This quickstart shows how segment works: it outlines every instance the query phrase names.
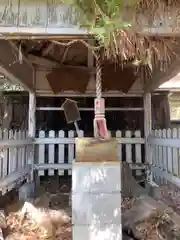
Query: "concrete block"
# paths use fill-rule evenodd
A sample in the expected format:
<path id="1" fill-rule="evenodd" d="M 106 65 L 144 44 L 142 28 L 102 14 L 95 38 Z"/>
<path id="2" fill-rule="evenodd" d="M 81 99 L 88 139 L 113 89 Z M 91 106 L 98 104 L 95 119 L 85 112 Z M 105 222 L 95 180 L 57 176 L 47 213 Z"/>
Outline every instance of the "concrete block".
<path id="1" fill-rule="evenodd" d="M 83 193 L 88 192 L 105 193 L 120 192 L 121 190 L 121 166 L 120 162 L 116 162 L 112 163 L 81 163 L 73 164 L 72 175 L 72 193 Z"/>
<path id="2" fill-rule="evenodd" d="M 121 225 L 111 224 L 107 224 L 100 227 L 99 226 L 85 225 L 75 225 L 73 226 L 72 239 L 75 240 L 122 240 L 122 229 Z"/>
<path id="3" fill-rule="evenodd" d="M 19 200 L 25 200 L 25 201 L 30 198 L 34 197 L 35 188 L 35 184 L 33 183 L 26 183 L 22 185 L 18 190 Z"/>
<path id="4" fill-rule="evenodd" d="M 72 194 L 72 223 L 77 225 L 86 224 L 104 224 L 108 223 L 121 224 L 121 194 L 119 193 L 103 193 L 99 194 L 85 193 L 77 194 Z"/>

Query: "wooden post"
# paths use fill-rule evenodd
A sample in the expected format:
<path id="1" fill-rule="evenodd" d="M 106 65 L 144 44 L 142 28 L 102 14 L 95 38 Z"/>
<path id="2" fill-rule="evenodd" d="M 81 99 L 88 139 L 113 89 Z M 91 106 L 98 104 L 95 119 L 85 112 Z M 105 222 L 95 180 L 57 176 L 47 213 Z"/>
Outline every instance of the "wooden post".
<path id="1" fill-rule="evenodd" d="M 31 91 L 29 94 L 29 111 L 28 126 L 28 135 L 30 138 L 34 138 L 35 137 L 36 125 L 36 97 L 34 92 L 32 93 Z"/>
<path id="2" fill-rule="evenodd" d="M 152 117 L 151 100 L 151 93 L 146 93 L 144 96 L 144 128 L 145 146 L 145 163 L 151 165 L 152 163 L 152 153 L 151 148 L 148 142 L 148 138 L 151 133 L 152 129 Z M 152 175 L 149 171 L 147 181 L 150 183 L 152 183 Z"/>
<path id="3" fill-rule="evenodd" d="M 35 138 L 36 128 L 36 99 L 35 90 L 34 88 L 34 92 L 29 92 L 29 108 L 28 125 L 28 137 L 31 138 Z M 33 146 L 30 153 L 29 160 L 28 164 L 31 164 L 32 166 L 32 172 L 30 177 L 30 181 L 34 180 L 33 179 L 34 172 L 33 170 L 35 155 L 35 151 L 34 146 Z M 35 72 L 34 70 L 34 77 L 33 82 L 35 88 L 35 86 L 36 70 Z"/>

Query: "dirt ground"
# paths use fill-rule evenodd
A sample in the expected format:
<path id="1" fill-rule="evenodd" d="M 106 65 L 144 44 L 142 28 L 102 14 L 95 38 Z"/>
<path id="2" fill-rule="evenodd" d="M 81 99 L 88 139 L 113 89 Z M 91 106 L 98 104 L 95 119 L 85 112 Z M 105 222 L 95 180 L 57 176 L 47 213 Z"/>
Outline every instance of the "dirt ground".
<path id="1" fill-rule="evenodd" d="M 27 217 L 21 215 L 24 202 L 18 200 L 17 192 L 13 191 L 0 200 L 0 209 L 4 209 L 6 217 L 7 223 L 4 233 L 5 240 L 43 240 L 47 239 L 56 240 L 72 240 L 72 227 L 71 218 L 72 214 L 71 205 L 71 178 L 65 177 L 58 178 L 58 176 L 41 179 L 41 184 L 36 190 L 36 195 L 33 201 L 30 201 L 30 207 L 35 206 L 34 209 L 30 208 L 30 212 L 35 211 L 35 222 L 29 221 Z M 123 182 L 122 202 L 120 203 L 122 208 L 122 214 L 132 209 L 135 202 L 140 196 L 147 196 L 143 188 L 136 184 L 134 180 L 126 170 L 124 174 L 127 178 L 122 178 Z M 178 190 L 167 186 L 162 186 L 161 194 L 159 196 L 157 200 L 163 201 L 177 213 L 179 214 L 179 198 L 180 194 Z M 123 234 L 123 240 L 142 239 L 140 238 L 135 238 L 135 236 L 125 231 Z M 151 238 L 143 239 L 144 240 L 157 240 L 161 239 L 155 230 L 154 235 L 151 231 Z M 43 228 L 38 227 L 37 221 L 41 221 Z M 150 203 L 145 201 L 145 206 Z M 145 221 L 143 227 L 146 228 L 146 223 Z M 41 212 L 38 212 L 37 209 L 41 209 Z M 134 216 L 133 209 L 131 215 Z M 0 216 L 0 225 L 1 223 L 1 214 Z M 180 237 L 172 239 L 180 239 Z M 164 239 L 169 240 L 169 237 Z M 180 227 L 179 221 L 178 226 Z"/>
<path id="2" fill-rule="evenodd" d="M 39 234 L 40 230 L 33 225 L 33 224 L 26 221 L 23 223 L 20 221 L 18 213 L 22 208 L 25 202 L 21 201 L 18 201 L 18 197 L 16 192 L 14 191 L 10 193 L 3 199 L 3 203 L 0 204 L 5 206 L 3 208 L 5 211 L 7 223 L 7 227 L 5 231 L 4 230 L 4 235 L 6 240 L 38 240 L 42 239 L 61 240 L 72 240 L 71 219 L 71 200 L 70 195 L 71 183 L 71 179 L 67 178 L 62 178 L 52 177 L 47 179 L 42 179 L 40 186 L 36 190 L 36 196 L 33 203 L 37 208 L 45 209 L 47 210 L 43 210 L 47 212 L 50 210 L 57 210 L 62 215 L 55 232 L 50 238 L 44 238 Z M 65 215 L 65 221 L 63 220 Z M 67 216 L 70 218 L 67 220 Z"/>
<path id="3" fill-rule="evenodd" d="M 29 222 L 22 223 L 17 213 L 23 208 L 24 202 L 18 200 L 17 194 L 14 192 L 8 195 L 4 201 L 5 205 L 4 209 L 5 209 L 7 224 L 7 228 L 4 234 L 6 240 L 42 240 L 46 239 L 57 240 L 72 240 L 71 211 L 71 178 L 62 178 L 52 177 L 50 178 L 46 178 L 41 180 L 41 185 L 36 190 L 36 197 L 33 203 L 36 207 L 40 208 L 57 210 L 62 212 L 62 218 L 60 223 L 52 239 L 52 235 L 50 238 L 44 238 L 38 234 L 41 231 Z M 130 198 L 124 198 L 122 202 L 122 211 L 131 207 L 131 203 L 132 199 Z M 63 217 L 64 215 L 69 217 L 68 221 L 64 221 Z M 131 239 L 129 238 L 122 238 L 125 239 Z"/>
<path id="4" fill-rule="evenodd" d="M 44 238 L 44 234 L 37 234 L 42 232 L 35 226 L 30 222 L 26 221 L 22 222 L 18 214 L 18 213 L 22 208 L 25 202 L 18 201 L 17 195 L 13 192 L 9 194 L 4 200 L 0 202 L 1 208 L 4 203 L 5 212 L 7 216 L 7 228 L 4 234 L 6 236 L 6 240 L 42 240 L 46 239 L 57 240 L 72 240 L 71 207 L 71 178 L 66 176 L 67 177 L 61 177 L 55 176 L 53 177 L 45 177 L 41 179 L 40 186 L 36 190 L 36 195 L 35 200 L 33 203 L 35 207 L 46 209 L 46 212 L 53 210 L 58 210 L 58 226 L 55 227 L 55 232 L 49 237 Z M 122 182 L 123 198 L 121 204 L 123 212 L 131 207 L 134 199 L 133 196 L 139 196 L 139 194 L 144 193 L 144 189 L 139 186 L 135 181 L 131 174 L 131 170 L 126 168 L 124 165 L 124 169 L 122 173 Z M 122 239 L 130 240 L 130 237 L 124 235 Z M 57 226 L 57 217 L 53 217 L 53 222 L 55 218 Z M 45 218 L 51 218 L 46 214 L 45 212 Z M 50 222 L 49 225 L 53 225 Z M 67 221 L 67 217 L 69 218 Z"/>

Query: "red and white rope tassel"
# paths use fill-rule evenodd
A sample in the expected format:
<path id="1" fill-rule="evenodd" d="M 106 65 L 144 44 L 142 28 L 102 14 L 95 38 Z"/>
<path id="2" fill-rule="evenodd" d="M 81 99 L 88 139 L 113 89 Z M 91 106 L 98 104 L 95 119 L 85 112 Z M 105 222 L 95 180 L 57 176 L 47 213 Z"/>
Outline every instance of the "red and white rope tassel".
<path id="1" fill-rule="evenodd" d="M 94 135 L 95 137 L 104 139 L 108 138 L 108 133 L 105 116 L 105 101 L 103 97 L 102 99 L 102 91 L 101 72 L 101 67 L 100 54 L 98 54 L 96 61 L 96 94 L 97 98 L 95 99 L 94 106 L 95 110 L 94 127 Z"/>

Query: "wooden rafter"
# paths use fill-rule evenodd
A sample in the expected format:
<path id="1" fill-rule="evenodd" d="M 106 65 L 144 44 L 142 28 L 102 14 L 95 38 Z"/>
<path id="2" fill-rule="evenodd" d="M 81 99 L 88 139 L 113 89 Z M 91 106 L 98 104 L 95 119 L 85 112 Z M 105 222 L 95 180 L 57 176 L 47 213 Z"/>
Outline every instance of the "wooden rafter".
<path id="1" fill-rule="evenodd" d="M 1 51 L 0 60 L 0 72 L 10 79 L 10 81 L 18 84 L 22 85 L 25 90 L 29 91 L 33 91 L 33 73 L 34 69 L 32 65 L 26 57 L 22 54 L 21 58 L 22 58 L 20 62 L 19 55 L 19 51 L 17 47 L 13 42 L 5 40 L 0 40 L 0 53 Z"/>
<path id="2" fill-rule="evenodd" d="M 71 68 L 81 69 L 84 70 L 88 70 L 93 73 L 95 73 L 95 67 L 88 67 L 80 66 L 68 65 L 64 65 L 60 63 L 59 63 L 56 61 L 49 60 L 45 58 L 41 57 L 38 57 L 34 55 L 30 54 L 29 53 L 28 58 L 32 63 L 37 65 L 38 66 L 48 68 L 56 68 L 64 66 Z"/>

